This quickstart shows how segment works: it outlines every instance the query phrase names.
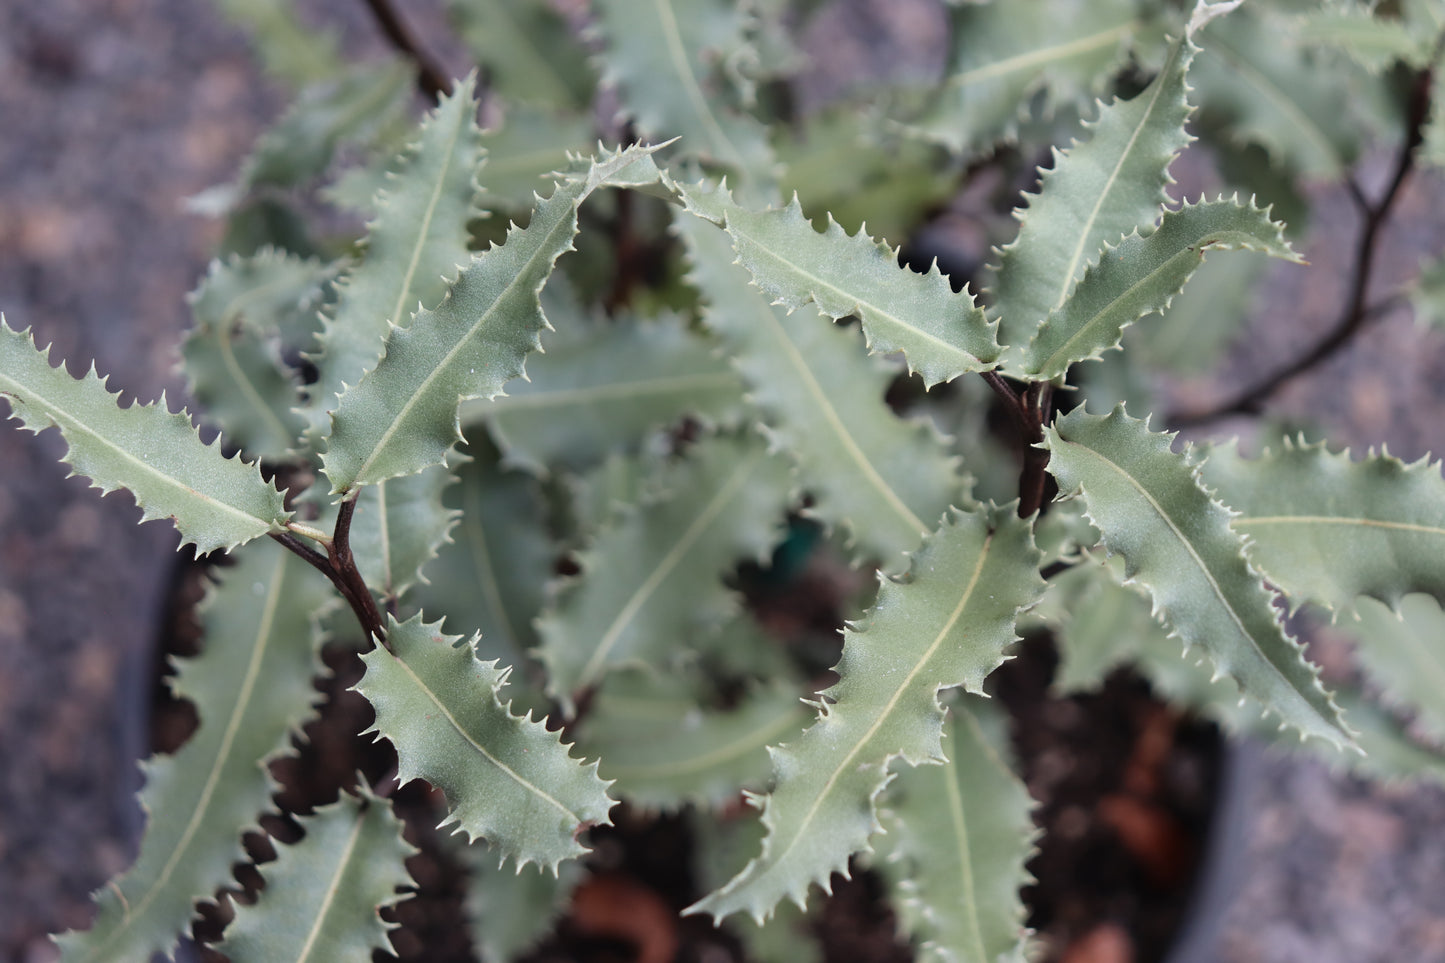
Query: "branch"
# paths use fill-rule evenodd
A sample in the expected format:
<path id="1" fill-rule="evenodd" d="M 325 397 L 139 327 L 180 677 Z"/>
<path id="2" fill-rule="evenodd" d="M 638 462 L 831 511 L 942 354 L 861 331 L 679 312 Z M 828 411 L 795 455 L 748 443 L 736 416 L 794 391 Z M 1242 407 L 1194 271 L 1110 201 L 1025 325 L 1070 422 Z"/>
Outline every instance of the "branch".
<path id="1" fill-rule="evenodd" d="M 1173 427 L 1190 427 L 1235 414 L 1259 414 L 1267 400 L 1288 382 L 1318 366 L 1345 346 L 1371 321 L 1383 314 L 1382 305 L 1366 306 L 1366 299 L 1376 257 L 1378 237 L 1414 164 L 1415 154 L 1423 139 L 1423 128 L 1430 111 L 1430 90 L 1433 68 L 1428 68 L 1416 77 L 1408 108 L 1407 132 L 1398 152 L 1390 185 L 1376 204 L 1370 205 L 1352 178 L 1347 182 L 1352 197 L 1360 208 L 1364 222 L 1357 248 L 1346 307 L 1333 327 L 1316 345 L 1294 361 L 1284 365 L 1224 402 L 1206 409 L 1171 414 L 1165 421 Z"/>
<path id="2" fill-rule="evenodd" d="M 418 71 L 417 82 L 418 89 L 432 101 L 437 101 L 444 95 L 451 93 L 452 85 L 445 73 L 433 58 L 422 49 L 409 29 L 391 5 L 391 0 L 364 0 L 385 36 L 396 49 L 413 61 Z"/>
<path id="3" fill-rule="evenodd" d="M 345 599 L 360 623 L 365 635 L 388 647 L 379 610 L 356 565 L 349 546 L 349 530 L 355 507 L 355 499 L 350 499 L 342 503 L 335 531 L 327 547 L 328 555 L 324 556 L 303 541 L 294 532 L 271 533 L 273 538 L 326 576 Z"/>

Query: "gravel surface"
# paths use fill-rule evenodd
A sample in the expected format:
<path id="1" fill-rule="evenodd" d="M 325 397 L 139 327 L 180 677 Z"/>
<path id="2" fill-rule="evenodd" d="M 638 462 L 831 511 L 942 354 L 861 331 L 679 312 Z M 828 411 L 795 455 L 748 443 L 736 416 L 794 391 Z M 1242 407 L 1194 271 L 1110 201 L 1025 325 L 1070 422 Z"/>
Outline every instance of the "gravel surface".
<path id="1" fill-rule="evenodd" d="M 0 306 L 12 326 L 31 327 L 78 371 L 94 358 L 113 384 L 146 400 L 177 388 L 175 344 L 188 319 L 182 298 L 200 276 L 217 227 L 183 212 L 183 198 L 230 177 L 264 122 L 283 106 L 282 96 L 261 78 L 239 35 L 195 0 L 17 0 L 0 5 Z M 169 584 L 177 537 L 160 523 L 136 527 L 136 508 L 123 493 L 102 499 L 55 463 L 62 444 L 53 432 L 39 438 L 7 427 L 0 431 L 0 730 L 8 739 L 0 779 L 0 958 L 30 962 L 55 958 L 44 934 L 87 923 L 90 892 L 128 863 L 142 816 L 128 795 L 140 781 L 133 761 L 144 739 L 145 681 L 152 677 L 152 627 Z M 1445 959 L 1445 863 L 1439 847 L 1445 792 L 1370 786 L 1304 761 L 1256 754 L 1249 764 L 1247 849 L 1229 877 L 1222 929 L 1207 960 L 1317 963 Z M 1445 337 L 1422 333 L 1402 314 L 1389 316 L 1343 356 L 1280 395 L 1282 410 L 1319 412 L 1340 438 L 1360 446 L 1385 442 L 1407 458 L 1445 449 L 1440 390 L 1445 381 Z M 1333 316 L 1352 215 L 1339 197 L 1326 197 L 1306 252 L 1315 267 L 1290 273 L 1256 323 L 1265 347 L 1239 352 L 1232 368 L 1243 371 L 1271 351 L 1286 356 Z M 1396 278 L 1445 245 L 1445 193 L 1438 179 L 1415 180 L 1388 234 L 1384 273 Z M 927 20 L 889 21 L 877 1 L 851 4 L 860 23 L 895 24 L 887 42 L 902 42 Z M 376 45 L 354 3 L 338 2 L 350 46 Z M 1201 382 L 1180 387 L 1192 398 L 1207 398 L 1219 386 Z M 837 81 L 825 77 L 809 96 L 828 97 Z M 436 3 L 422 8 L 434 23 Z"/>

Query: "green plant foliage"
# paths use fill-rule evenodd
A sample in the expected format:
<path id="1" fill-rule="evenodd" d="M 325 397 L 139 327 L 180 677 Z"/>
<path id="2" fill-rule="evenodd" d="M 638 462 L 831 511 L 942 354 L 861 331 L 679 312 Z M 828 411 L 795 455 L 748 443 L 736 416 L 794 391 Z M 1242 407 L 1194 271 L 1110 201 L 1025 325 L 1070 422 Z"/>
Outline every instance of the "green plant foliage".
<path id="1" fill-rule="evenodd" d="M 773 545 L 778 520 L 790 502 L 791 484 L 787 467 L 780 458 L 769 456 L 761 438 L 723 436 L 701 443 L 689 456 L 664 466 L 653 499 L 642 502 L 599 532 L 594 543 L 577 558 L 582 574 L 559 593 L 556 602 L 536 623 L 542 642 L 539 653 L 548 671 L 549 693 L 565 702 L 600 680 L 609 669 L 628 664 L 644 664 L 659 668 L 686 651 L 689 639 L 714 632 L 733 614 L 738 601 L 721 579 L 742 559 L 759 557 Z"/>
<path id="2" fill-rule="evenodd" d="M 510 670 L 475 658 L 474 642 L 440 634 L 440 623 L 426 624 L 419 615 L 401 624 L 392 619 L 386 636 L 392 651 L 377 647 L 363 657 L 368 672 L 355 687 L 376 709 L 375 733 L 395 744 L 400 762 L 398 778 L 402 783 L 421 777 L 446 793 L 450 805 L 446 821 L 471 840 L 486 839 L 503 860 L 511 859 L 520 867 L 533 862 L 555 874 L 559 862 L 587 851 L 576 836 L 587 827 L 606 823 L 613 803 L 594 763 L 585 765 L 571 756 L 565 744 L 539 721 L 513 715 L 501 696 Z"/>
<path id="3" fill-rule="evenodd" d="M 873 802 L 890 780 L 889 768 L 898 757 L 912 766 L 945 762 L 941 740 L 945 713 L 938 700 L 940 689 L 960 686 L 980 692 L 983 678 L 1002 661 L 1005 647 L 1013 641 L 1016 613 L 1034 603 L 1042 586 L 1029 525 L 1006 508 L 951 513 L 914 558 L 906 582 L 883 582 L 877 602 L 862 622 L 846 631 L 838 683 L 820 694 L 818 721 L 797 739 L 772 751 L 776 785 L 767 795 L 749 797 L 761 810 L 768 832 L 761 854 L 725 885 L 689 908 L 719 918 L 745 911 L 761 922 L 785 897 L 802 907 L 811 883 L 829 890 L 832 872 L 847 873 L 849 855 L 868 849 L 870 837 L 881 830 Z"/>
<path id="4" fill-rule="evenodd" d="M 156 404 L 123 406 L 93 369 L 82 378 L 74 378 L 62 367 L 51 367 L 48 349 L 38 349 L 29 331 L 14 331 L 0 317 L 0 396 L 9 404 L 10 416 L 35 433 L 56 426 L 68 444 L 65 462 L 104 493 L 123 487 L 132 494 L 142 511 L 142 521 L 170 517 L 182 536 L 182 545 L 194 545 L 199 554 L 232 547 L 282 528 L 289 517 L 281 493 L 263 479 L 256 467 L 223 455 L 219 443 L 203 443 L 187 412 L 169 412 L 164 395 Z"/>
<path id="5" fill-rule="evenodd" d="M 658 828 L 692 834 L 693 913 L 708 913 L 752 959 L 793 963 L 821 958 L 810 892 L 854 871 L 876 873 L 919 959 L 997 963 L 1039 953 L 1024 926 L 1034 807 L 1006 752 L 1006 720 L 983 686 L 1019 644 L 1058 646 L 1057 692 L 1102 691 L 1108 674 L 1131 665 L 1174 707 L 1373 778 L 1444 780 L 1445 484 L 1439 464 L 1288 442 L 1247 459 L 1231 445 L 1187 444 L 1139 419 L 1167 378 L 1231 363 L 1245 308 L 1265 253 L 1308 270 L 1289 244 L 1318 195 L 1304 179 L 1342 184 L 1362 213 L 1346 334 L 1407 299 L 1427 323 L 1445 316 L 1441 265 L 1377 299 L 1372 255 L 1413 167 L 1445 159 L 1440 107 L 1445 15 L 1438 0 L 1197 2 L 1189 15 L 1164 0 L 955 2 L 939 83 L 853 84 L 847 102 L 813 113 L 800 40 L 818 3 L 776 0 L 449 0 L 461 43 L 353 64 L 283 0 L 218 0 L 297 99 L 234 176 L 192 205 L 225 216 L 223 251 L 194 294 L 182 372 L 219 438 L 204 444 L 188 413 L 121 404 L 95 371 L 75 379 L 23 332 L 0 322 L 0 395 L 23 428 L 60 427 L 74 472 L 132 493 L 145 519 L 169 517 L 197 552 L 235 551 L 203 608 L 203 654 L 180 665 L 176 694 L 195 703 L 200 729 L 177 753 L 145 764 L 147 828 L 136 863 L 97 892 L 94 926 L 56 938 L 65 961 L 137 961 L 173 951 L 202 902 L 233 888 L 242 839 L 279 805 L 268 767 L 312 718 L 322 638 L 365 667 L 354 688 L 375 711 L 369 735 L 395 747 L 395 777 L 367 757 L 359 791 L 300 820 L 307 835 L 258 869 L 267 884 L 218 947 L 236 959 L 358 959 L 389 948 L 386 917 L 410 884 L 402 826 L 386 795 L 418 779 L 397 810 L 454 832 L 408 831 L 464 868 L 473 941 L 486 960 L 508 960 L 561 933 L 574 889 Z M 1328 694 L 1294 634 L 1355 643 L 1362 672 Z M 467 49 L 481 62 L 413 126 L 416 87 L 442 87 L 431 66 Z M 1211 150 L 1180 167 L 1219 200 L 1165 193 L 1195 121 Z M 1262 386 L 1176 423 L 1202 424 L 1267 405 L 1278 383 Z M 1398 143 L 1393 180 L 1351 168 L 1370 136 Z M 979 277 L 965 277 L 993 239 L 1006 243 Z M 330 725 L 349 716 L 339 699 L 322 708 Z"/>
<path id="6" fill-rule="evenodd" d="M 205 602 L 202 617 L 208 640 L 202 656 L 180 663 L 172 690 L 199 706 L 200 728 L 175 756 L 152 760 L 144 766 L 146 785 L 139 798 L 149 818 L 138 857 L 129 870 L 93 895 L 99 911 L 90 929 L 57 937 L 63 960 L 148 963 L 156 952 L 170 954 L 181 932 L 188 928 L 197 902 L 232 884 L 232 865 L 246 857 L 240 839 L 271 806 L 272 785 L 265 775 L 265 764 L 289 749 L 289 737 L 309 719 L 318 696 L 310 681 L 320 670 L 319 637 L 314 618 L 330 602 L 324 579 L 276 545 L 264 544 L 247 548 Z"/>
<path id="7" fill-rule="evenodd" d="M 324 958 L 365 958 L 374 950 L 390 950 L 386 932 L 395 925 L 382 921 L 376 910 L 392 906 L 402 898 L 399 890 L 413 885 L 402 861 L 418 851 L 402 838 L 402 825 L 388 802 L 365 793 L 359 798 L 347 797 L 301 821 L 307 836 L 296 845 L 282 848 L 277 860 L 263 869 L 266 886 L 256 906 L 240 906 L 218 949 L 234 961 L 262 960 L 307 962 Z"/>
<path id="8" fill-rule="evenodd" d="M 796 199 L 786 208 L 753 212 L 737 204 L 724 192 L 695 189 L 682 192 L 688 209 L 728 230 L 740 263 L 748 269 L 757 285 L 791 312 L 812 301 L 824 315 L 836 319 L 858 316 L 870 351 L 881 354 L 901 350 L 911 370 L 919 372 L 928 386 L 969 372 L 987 370 L 999 353 L 994 328 L 967 293 L 955 293 L 937 267 L 922 276 L 898 264 L 896 251 L 860 232 L 850 237 L 833 221 L 822 235 L 815 231 Z"/>
<path id="9" fill-rule="evenodd" d="M 1229 525 L 1250 540 L 1250 558 L 1296 606 L 1310 600 L 1336 612 L 1349 611 L 1359 595 L 1396 607 L 1407 593 L 1423 592 L 1445 602 L 1445 487 L 1439 463 L 1423 459 L 1411 466 L 1382 453 L 1356 461 L 1346 452 L 1332 453 L 1323 445 L 1287 441 L 1277 450 L 1263 452 L 1258 459 L 1244 459 L 1233 444 L 1211 450 L 1202 468 L 1202 479 L 1237 513 Z"/>
<path id="10" fill-rule="evenodd" d="M 921 424 L 902 426 L 883 399 L 896 372 L 866 357 L 856 333 L 828 323 L 806 308 L 791 314 L 774 305 L 758 289 L 749 285 L 747 272 L 733 263 L 726 236 L 699 223 L 679 222 L 694 262 L 693 279 L 709 303 L 703 321 L 726 342 L 754 403 L 766 414 L 770 438 L 797 460 L 801 482 L 813 497 L 809 513 L 830 525 L 845 527 L 862 550 L 877 556 L 890 570 L 899 568 L 903 552 L 914 549 L 965 486 L 938 433 Z"/>
<path id="11" fill-rule="evenodd" d="M 1107 551 L 1124 556 L 1127 576 L 1148 586 L 1157 612 L 1188 648 L 1201 645 L 1219 671 L 1233 678 L 1242 690 L 1300 733 L 1343 747 L 1351 744 L 1337 710 L 1318 681 L 1317 670 L 1304 659 L 1298 642 L 1288 634 L 1273 606 L 1275 596 L 1245 558 L 1245 539 L 1230 529 L 1228 509 L 1208 496 L 1187 457 L 1170 451 L 1172 435 L 1149 432 L 1146 422 L 1130 418 L 1120 408 L 1106 416 L 1092 416 L 1081 406 L 1046 430 L 1051 457 L 1050 468 L 1064 494 L 1084 497 L 1089 519 L 1100 531 Z"/>
<path id="12" fill-rule="evenodd" d="M 539 346 L 538 334 L 546 324 L 537 296 L 560 255 L 571 248 L 577 228 L 577 209 L 591 192 L 606 185 L 629 186 L 654 179 L 657 172 L 646 151 L 633 148 L 607 155 L 560 182 L 549 199 L 538 207 L 526 228 L 512 228 L 505 243 L 476 257 L 463 269 L 436 310 L 418 312 L 409 327 L 392 329 L 382 361 L 340 397 L 323 464 L 335 495 L 357 487 L 420 471 L 441 461 L 460 437 L 457 410 L 462 399 L 495 397 L 507 381 L 522 374 L 523 358 Z"/>
<path id="13" fill-rule="evenodd" d="M 949 758 L 940 766 L 921 766 L 902 772 L 888 790 L 884 872 L 892 883 L 892 898 L 903 928 L 921 947 L 920 960 L 990 963 L 1027 960 L 1023 907 L 1018 890 L 1032 879 L 1024 868 L 1036 833 L 1030 814 L 1032 803 L 1026 789 L 1005 760 L 1006 718 L 989 702 L 973 695 L 953 699 L 943 742 Z"/>

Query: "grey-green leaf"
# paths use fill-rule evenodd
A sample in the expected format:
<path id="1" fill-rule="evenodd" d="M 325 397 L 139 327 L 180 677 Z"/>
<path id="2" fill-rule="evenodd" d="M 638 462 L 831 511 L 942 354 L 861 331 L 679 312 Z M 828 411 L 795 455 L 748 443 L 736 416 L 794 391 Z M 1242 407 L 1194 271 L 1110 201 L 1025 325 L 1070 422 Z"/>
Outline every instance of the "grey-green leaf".
<path id="1" fill-rule="evenodd" d="M 565 701 L 618 665 L 642 663 L 658 667 L 685 652 L 690 635 L 715 631 L 736 609 L 737 601 L 722 579 L 743 558 L 757 558 L 772 547 L 792 490 L 788 468 L 781 458 L 770 456 L 762 439 L 751 435 L 743 437 L 720 436 L 698 444 L 686 457 L 666 466 L 656 488 L 663 494 L 636 507 L 601 532 L 593 545 L 578 557 L 582 573 L 559 593 L 555 605 L 536 623 L 543 642 L 539 653 L 549 671 L 549 692 Z"/>
<path id="2" fill-rule="evenodd" d="M 156 757 L 145 764 L 146 785 L 139 796 L 149 821 L 134 865 L 94 895 L 99 911 L 89 931 L 57 937 L 66 963 L 149 963 L 155 953 L 169 953 L 192 920 L 195 901 L 212 898 L 217 889 L 232 885 L 232 865 L 246 859 L 240 838 L 271 806 L 272 786 L 263 769 L 270 757 L 289 748 L 291 734 L 301 729 L 319 696 L 311 681 L 320 670 L 319 636 L 314 619 L 333 597 L 327 581 L 296 556 L 272 543 L 245 549 L 203 606 L 206 647 L 199 657 L 181 662 L 173 690 L 196 705 L 201 720 L 197 733 L 172 757 Z"/>
<path id="3" fill-rule="evenodd" d="M 105 493 L 121 487 L 131 492 L 146 519 L 171 518 L 181 535 L 183 544 L 194 544 L 198 553 L 229 549 L 270 532 L 280 531 L 289 517 L 282 493 L 262 478 L 256 466 L 222 455 L 220 441 L 204 444 L 186 412 L 169 412 L 164 396 L 156 404 L 123 406 L 93 369 L 82 378 L 72 378 L 63 366 L 51 368 L 48 349 L 38 350 L 29 331 L 14 332 L 0 316 L 0 397 L 8 402 L 11 416 L 36 433 L 53 426 L 59 428 L 69 447 L 63 460 Z"/>
<path id="4" fill-rule="evenodd" d="M 1124 557 L 1127 576 L 1149 589 L 1157 613 L 1188 648 L 1200 644 L 1219 671 L 1232 677 L 1243 691 L 1300 733 L 1342 747 L 1352 745 L 1338 711 L 1319 682 L 1316 668 L 1305 660 L 1300 644 L 1287 633 L 1273 604 L 1277 596 L 1245 558 L 1245 539 L 1229 527 L 1229 511 L 1208 495 L 1187 457 L 1170 451 L 1173 435 L 1149 432 L 1146 422 L 1128 417 L 1120 407 L 1107 416 L 1092 416 L 1081 406 L 1046 429 L 1049 465 L 1063 496 L 1080 495 L 1086 500 L 1089 520 L 1101 531 L 1105 548 Z"/>
<path id="5" fill-rule="evenodd" d="M 443 507 L 443 492 L 455 479 L 446 465 L 431 467 L 416 475 L 392 479 L 362 489 L 357 498 L 357 506 L 351 529 L 351 544 L 360 570 L 367 584 L 387 601 L 394 601 L 408 592 L 421 577 L 421 569 L 435 557 L 457 520 L 458 512 Z"/>
<path id="6" fill-rule="evenodd" d="M 944 745 L 949 758 L 941 765 L 924 765 L 902 771 L 888 790 L 883 872 L 892 884 L 891 898 L 904 929 L 920 947 L 919 960 L 938 963 L 1020 963 L 1029 958 L 1025 912 L 1019 889 L 1033 880 L 1025 867 L 1037 835 L 1029 792 L 1001 755 L 1000 737 L 1006 738 L 1007 718 L 992 701 L 965 694 L 952 700 Z"/>
<path id="7" fill-rule="evenodd" d="M 753 211 L 735 204 L 725 192 L 696 188 L 684 190 L 685 203 L 690 211 L 726 228 L 739 259 L 761 289 L 791 311 L 811 301 L 829 318 L 859 317 L 869 349 L 878 354 L 902 351 L 910 369 L 918 372 L 929 386 L 969 372 L 990 369 L 999 352 L 994 328 L 967 292 L 956 293 L 935 265 L 924 275 L 898 264 L 897 251 L 859 231 L 850 237 L 830 218 L 825 233 L 816 232 L 795 198 L 787 208 Z"/>
<path id="8" fill-rule="evenodd" d="M 402 784 L 420 777 L 447 794 L 447 820 L 470 839 L 485 838 L 506 859 L 521 865 L 535 863 L 555 873 L 560 862 L 587 852 L 577 838 L 588 826 L 606 824 L 613 801 L 607 796 L 607 783 L 596 775 L 596 763 L 584 764 L 540 721 L 513 715 L 501 695 L 510 669 L 475 659 L 474 641 L 441 634 L 439 623 L 427 625 L 419 615 L 403 623 L 391 619 L 386 638 L 391 650 L 379 647 L 362 656 L 368 670 L 354 688 L 372 703 L 377 718 L 371 731 L 395 744 L 399 760 L 398 778 Z"/>
<path id="9" fill-rule="evenodd" d="M 1023 365 L 1031 380 L 1047 381 L 1063 376 L 1073 362 L 1098 357 L 1105 351 L 1119 346 L 1123 328 L 1148 314 L 1163 313 L 1210 250 L 1252 250 L 1300 263 L 1284 238 L 1282 226 L 1270 220 L 1266 211 L 1230 199 L 1189 205 L 1165 213 L 1157 229 L 1143 236 L 1137 231 L 1115 246 L 1106 244 L 1099 260 L 1091 266 L 1060 308 L 1051 313 L 1025 349 Z"/>
<path id="10" fill-rule="evenodd" d="M 928 425 L 901 421 L 883 399 L 898 370 L 867 356 L 856 331 L 845 330 L 808 308 L 788 314 L 748 282 L 748 273 L 734 263 L 726 235 L 693 218 L 679 223 L 693 262 L 691 277 L 708 301 L 703 321 L 725 341 L 734 365 L 769 423 L 770 438 L 797 461 L 801 485 L 814 496 L 808 512 L 828 525 L 845 528 L 861 552 L 877 557 L 889 571 L 901 571 L 906 565 L 903 553 L 915 549 L 948 507 L 961 499 L 966 482 L 939 434 Z"/>
<path id="11" fill-rule="evenodd" d="M 305 411 L 310 435 L 324 436 L 338 396 L 375 366 L 391 329 L 406 326 L 419 304 L 434 307 L 444 294 L 459 265 L 468 260 L 468 222 L 479 215 L 481 192 L 475 179 L 485 156 L 476 119 L 475 77 L 467 77 L 452 94 L 444 97 L 423 123 L 416 138 L 394 162 L 376 202 L 365 243 L 365 258 L 344 277 L 319 337 L 320 348 L 314 356 L 318 379 L 308 388 L 310 402 Z"/>
<path id="12" fill-rule="evenodd" d="M 343 395 L 333 415 L 333 428 L 323 463 L 335 494 L 441 463 L 460 435 L 457 406 L 465 399 L 497 396 L 507 382 L 522 374 L 525 356 L 539 346 L 539 333 L 547 324 L 537 296 L 559 256 L 572 248 L 580 203 L 595 190 L 607 185 L 633 186 L 658 177 L 648 149 L 635 147 L 602 156 L 583 171 L 567 175 L 548 200 L 540 201 L 526 228 L 512 228 L 505 243 L 471 259 L 437 308 L 419 312 L 408 327 L 393 330 L 380 363 Z"/>
<path id="13" fill-rule="evenodd" d="M 1250 541 L 1250 559 L 1285 593 L 1293 609 L 1310 600 L 1337 612 L 1350 611 L 1359 595 L 1369 596 L 1395 608 L 1407 593 L 1425 592 L 1445 602 L 1445 483 L 1439 463 L 1425 459 L 1408 465 L 1386 454 L 1371 454 L 1357 462 L 1346 452 L 1333 453 L 1323 445 L 1286 441 L 1276 450 L 1266 450 L 1256 459 L 1244 459 L 1233 444 L 1212 449 L 1200 470 L 1204 481 L 1237 513 L 1230 526 Z"/>
<path id="14" fill-rule="evenodd" d="M 294 845 L 280 847 L 276 861 L 260 867 L 266 885 L 255 905 L 240 905 L 218 948 L 234 963 L 317 963 L 321 961 L 369 959 L 374 950 L 391 951 L 386 932 L 398 924 L 385 922 L 376 911 L 392 906 L 404 897 L 399 891 L 414 884 L 403 861 L 418 851 L 402 838 L 403 825 L 388 800 L 376 798 L 364 790 L 361 798 L 346 796 L 300 820 L 306 836 Z"/>
<path id="15" fill-rule="evenodd" d="M 795 741 L 772 751 L 777 786 L 767 795 L 751 801 L 761 808 L 768 835 L 761 854 L 725 885 L 689 908 L 688 912 L 707 912 L 719 919 L 741 910 L 763 920 L 784 897 L 801 906 L 813 882 L 830 891 L 832 872 L 846 873 L 850 855 L 868 849 L 870 837 L 881 829 L 873 803 L 890 779 L 889 769 L 899 757 L 913 766 L 945 761 L 940 689 L 961 686 L 978 693 L 986 676 L 1003 661 L 1005 648 L 1013 641 L 1016 615 L 1035 601 L 1043 585 L 1037 571 L 1039 556 L 1031 541 L 1031 525 L 1009 506 L 968 513 L 953 511 L 918 553 L 906 582 L 883 581 L 876 604 L 862 622 L 846 630 L 838 683 L 820 695 L 818 721 Z"/>
<path id="16" fill-rule="evenodd" d="M 1028 208 L 1017 215 L 1021 223 L 1016 239 L 1003 248 L 997 269 L 991 316 L 1001 318 L 1000 337 L 1015 352 L 1024 346 L 1043 322 L 1062 307 L 1070 292 L 1106 242 L 1114 242 L 1140 227 L 1153 224 L 1166 197 L 1167 170 L 1175 155 L 1191 140 L 1184 127 L 1188 114 L 1186 74 L 1197 48 L 1186 38 L 1175 43 L 1154 81 L 1142 92 L 1128 101 L 1116 100 L 1101 109 L 1098 119 L 1088 125 L 1089 138 L 1064 150 L 1054 149 L 1054 167 L 1043 174 L 1038 193 L 1028 196 Z"/>

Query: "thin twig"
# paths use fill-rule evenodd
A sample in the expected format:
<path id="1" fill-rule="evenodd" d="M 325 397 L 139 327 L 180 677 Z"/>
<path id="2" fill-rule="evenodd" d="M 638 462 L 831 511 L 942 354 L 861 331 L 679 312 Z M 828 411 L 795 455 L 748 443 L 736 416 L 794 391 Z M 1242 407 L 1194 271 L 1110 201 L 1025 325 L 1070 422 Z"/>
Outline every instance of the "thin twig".
<path id="1" fill-rule="evenodd" d="M 352 606 L 367 635 L 376 639 L 390 650 L 385 637 L 384 622 L 374 599 L 356 565 L 349 543 L 349 531 L 356 506 L 356 498 L 352 496 L 341 503 L 332 543 L 328 547 L 329 561 L 341 580 L 350 586 Z"/>
<path id="2" fill-rule="evenodd" d="M 422 93 L 433 101 L 438 101 L 443 96 L 451 93 L 452 86 L 445 73 L 433 58 L 422 49 L 412 33 L 388 0 L 365 0 L 366 4 L 386 37 L 397 50 L 412 60 L 417 70 L 417 86 Z"/>
<path id="3" fill-rule="evenodd" d="M 1423 128 L 1430 111 L 1430 86 L 1433 69 L 1426 69 L 1418 75 L 1410 98 L 1407 133 L 1397 154 L 1394 171 L 1389 187 L 1376 204 L 1370 204 L 1352 178 L 1346 180 L 1351 196 L 1360 208 L 1364 221 L 1359 240 L 1345 309 L 1327 334 L 1307 352 L 1276 370 L 1222 403 L 1203 410 L 1171 414 L 1166 420 L 1172 427 L 1189 427 L 1237 414 L 1258 414 L 1266 401 L 1288 382 L 1313 369 L 1347 345 L 1369 322 L 1382 314 L 1381 305 L 1367 306 L 1366 299 L 1376 256 L 1379 235 L 1414 165 L 1415 154 L 1423 139 Z"/>

